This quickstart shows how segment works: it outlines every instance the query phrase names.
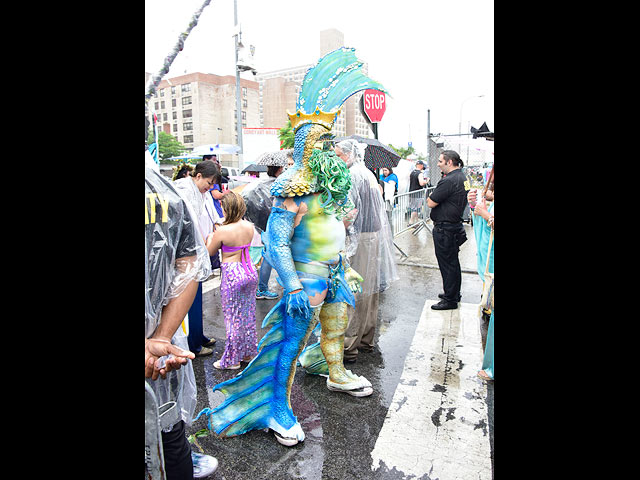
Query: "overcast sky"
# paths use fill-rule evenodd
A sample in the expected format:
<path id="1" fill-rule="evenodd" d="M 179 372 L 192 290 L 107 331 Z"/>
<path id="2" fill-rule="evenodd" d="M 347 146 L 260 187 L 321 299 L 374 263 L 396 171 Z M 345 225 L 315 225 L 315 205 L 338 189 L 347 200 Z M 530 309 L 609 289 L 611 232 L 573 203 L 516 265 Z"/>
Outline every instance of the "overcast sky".
<path id="1" fill-rule="evenodd" d="M 410 140 L 419 153 L 426 154 L 427 110 L 431 111 L 431 133 L 456 134 L 461 121 L 463 134 L 471 126 L 478 128 L 484 121 L 494 132 L 494 6 L 492 0 L 322 0 L 315 2 L 291 0 L 237 0 L 238 15 L 244 46 L 255 45 L 255 63 L 259 73 L 314 63 L 320 56 L 319 31 L 334 27 L 344 34 L 345 46 L 355 48 L 357 57 L 369 65 L 369 76 L 383 84 L 388 89 L 386 113 L 379 125 L 379 140 L 404 148 Z M 211 0 L 173 63 L 168 77 L 199 71 L 221 75 L 234 75 L 234 0 Z M 181 32 L 186 30 L 192 16 L 204 2 L 200 0 L 145 0 L 145 72 L 157 74 L 165 58 L 173 49 Z M 243 78 L 254 79 L 249 72 Z"/>

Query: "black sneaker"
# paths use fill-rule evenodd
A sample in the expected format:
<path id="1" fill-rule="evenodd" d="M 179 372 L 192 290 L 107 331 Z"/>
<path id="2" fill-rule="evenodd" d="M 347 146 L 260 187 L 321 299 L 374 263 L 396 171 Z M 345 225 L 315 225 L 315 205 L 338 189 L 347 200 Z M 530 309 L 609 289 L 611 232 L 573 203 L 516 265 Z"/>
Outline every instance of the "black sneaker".
<path id="1" fill-rule="evenodd" d="M 431 309 L 436 310 L 448 310 L 455 309 L 459 308 L 457 303 L 448 302 L 444 300 L 441 300 L 441 301 L 431 306 Z"/>
<path id="2" fill-rule="evenodd" d="M 445 294 L 443 293 L 439 294 L 438 293 L 438 298 L 443 299 L 445 299 Z M 461 300 L 461 293 L 458 298 L 458 302 L 462 301 Z"/>

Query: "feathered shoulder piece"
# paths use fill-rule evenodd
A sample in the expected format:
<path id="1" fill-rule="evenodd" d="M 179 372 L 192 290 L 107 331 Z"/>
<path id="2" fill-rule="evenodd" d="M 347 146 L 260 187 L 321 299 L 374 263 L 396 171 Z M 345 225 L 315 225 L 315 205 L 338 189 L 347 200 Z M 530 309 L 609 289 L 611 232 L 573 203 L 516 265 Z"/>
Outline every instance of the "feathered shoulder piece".
<path id="1" fill-rule="evenodd" d="M 317 63 L 307 71 L 302 83 L 296 106 L 296 113 L 288 113 L 295 135 L 293 158 L 295 164 L 274 182 L 271 191 L 272 195 L 284 197 L 313 193 L 319 190 L 316 174 L 309 168 L 308 162 L 316 142 L 329 133 L 340 111 L 340 107 L 351 95 L 366 89 L 374 89 L 387 93 L 382 84 L 371 79 L 362 72 L 363 63 L 357 59 L 354 48 L 341 47 L 320 58 Z"/>

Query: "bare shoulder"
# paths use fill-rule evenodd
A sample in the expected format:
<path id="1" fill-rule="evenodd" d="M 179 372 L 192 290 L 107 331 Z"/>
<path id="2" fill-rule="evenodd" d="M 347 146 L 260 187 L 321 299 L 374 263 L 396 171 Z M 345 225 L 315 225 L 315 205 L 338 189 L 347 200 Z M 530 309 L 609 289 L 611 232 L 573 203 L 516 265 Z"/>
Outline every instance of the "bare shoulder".
<path id="1" fill-rule="evenodd" d="M 228 235 L 229 230 L 229 226 L 227 225 L 217 225 L 215 231 L 215 235 L 219 237 L 219 238 L 223 238 L 224 236 Z"/>
<path id="2" fill-rule="evenodd" d="M 247 235 L 251 235 L 251 237 L 253 237 L 254 231 L 254 225 L 253 223 L 243 219 L 242 221 L 241 219 L 241 226 L 243 230 L 243 233 Z"/>

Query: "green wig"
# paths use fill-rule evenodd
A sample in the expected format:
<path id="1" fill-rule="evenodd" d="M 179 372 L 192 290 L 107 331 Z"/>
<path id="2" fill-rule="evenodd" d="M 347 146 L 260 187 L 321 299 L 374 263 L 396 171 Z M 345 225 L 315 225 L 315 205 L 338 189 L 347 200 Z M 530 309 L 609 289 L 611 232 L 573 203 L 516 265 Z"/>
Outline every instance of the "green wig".
<path id="1" fill-rule="evenodd" d="M 314 175 L 317 179 L 317 189 L 320 193 L 320 200 L 323 210 L 328 214 L 335 214 L 338 220 L 341 220 L 348 212 L 354 208 L 354 203 L 348 198 L 348 193 L 352 185 L 350 173 L 344 161 L 337 156 L 334 151 L 314 149 L 308 161 L 308 165 Z"/>

